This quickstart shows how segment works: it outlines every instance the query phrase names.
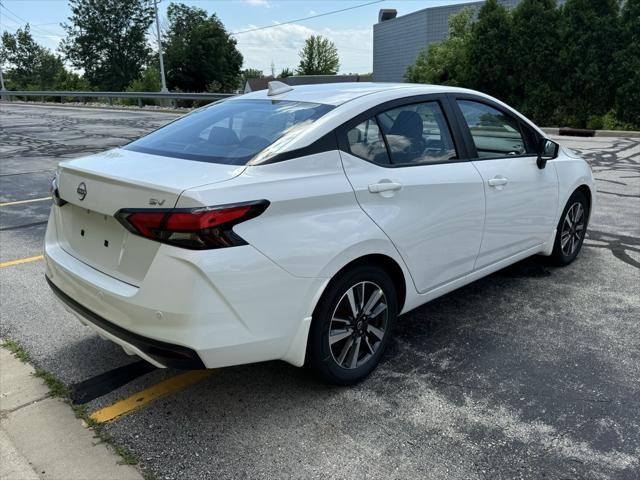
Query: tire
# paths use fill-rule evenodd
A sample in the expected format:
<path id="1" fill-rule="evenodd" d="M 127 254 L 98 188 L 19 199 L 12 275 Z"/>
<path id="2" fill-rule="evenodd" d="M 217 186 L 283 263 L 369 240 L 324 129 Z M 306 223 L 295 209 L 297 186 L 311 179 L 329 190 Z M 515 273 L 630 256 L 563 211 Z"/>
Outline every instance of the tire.
<path id="1" fill-rule="evenodd" d="M 340 385 L 352 385 L 362 380 L 372 372 L 379 362 L 390 340 L 393 325 L 397 316 L 397 298 L 396 289 L 389 275 L 382 269 L 374 265 L 365 264 L 356 266 L 342 273 L 331 282 L 322 296 L 314 312 L 307 347 L 307 366 L 323 380 L 330 383 Z"/>
<path id="2" fill-rule="evenodd" d="M 557 228 L 557 232 L 552 253 L 549 259 L 552 264 L 559 266 L 565 266 L 573 262 L 580 252 L 586 233 L 589 215 L 589 205 L 586 196 L 580 191 L 575 191 L 569 199 L 561 215 Z"/>

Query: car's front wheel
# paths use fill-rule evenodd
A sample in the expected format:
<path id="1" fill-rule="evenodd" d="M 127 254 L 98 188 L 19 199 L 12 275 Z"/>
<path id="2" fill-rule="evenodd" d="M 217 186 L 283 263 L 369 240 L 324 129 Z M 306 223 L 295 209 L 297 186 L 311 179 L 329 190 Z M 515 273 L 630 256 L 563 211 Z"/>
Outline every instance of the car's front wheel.
<path id="1" fill-rule="evenodd" d="M 557 227 L 557 233 L 551 259 L 554 264 L 561 266 L 567 265 L 575 260 L 579 253 L 582 245 L 585 238 L 589 214 L 587 197 L 579 190 L 574 192 L 568 201 L 562 214 Z"/>
<path id="2" fill-rule="evenodd" d="M 397 315 L 397 304 L 396 289 L 388 274 L 382 269 L 374 265 L 360 265 L 344 272 L 328 286 L 314 312 L 307 349 L 307 364 L 326 381 L 342 385 L 350 385 L 363 379 L 376 367 L 389 341 L 393 324 Z"/>

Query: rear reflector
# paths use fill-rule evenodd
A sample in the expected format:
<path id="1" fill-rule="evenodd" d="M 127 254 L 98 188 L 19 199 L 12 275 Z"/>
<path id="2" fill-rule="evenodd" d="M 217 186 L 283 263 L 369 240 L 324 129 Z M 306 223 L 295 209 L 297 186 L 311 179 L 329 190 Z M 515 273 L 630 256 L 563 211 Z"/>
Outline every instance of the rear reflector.
<path id="1" fill-rule="evenodd" d="M 124 209 L 115 214 L 115 218 L 132 233 L 157 241 L 188 249 L 211 249 L 228 247 L 247 244 L 243 239 L 233 232 L 232 227 L 237 224 L 258 216 L 269 206 L 269 202 L 264 200 L 210 207 L 201 207 L 190 209 Z"/>

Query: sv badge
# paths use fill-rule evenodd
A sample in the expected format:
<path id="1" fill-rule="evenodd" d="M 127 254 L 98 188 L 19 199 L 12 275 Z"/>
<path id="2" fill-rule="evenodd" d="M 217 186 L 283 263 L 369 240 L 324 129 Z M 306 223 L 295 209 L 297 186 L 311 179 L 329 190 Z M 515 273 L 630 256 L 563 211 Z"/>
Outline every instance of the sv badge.
<path id="1" fill-rule="evenodd" d="M 154 206 L 161 206 L 165 203 L 165 199 L 159 200 L 160 199 L 150 198 L 149 201 L 149 205 Z"/>

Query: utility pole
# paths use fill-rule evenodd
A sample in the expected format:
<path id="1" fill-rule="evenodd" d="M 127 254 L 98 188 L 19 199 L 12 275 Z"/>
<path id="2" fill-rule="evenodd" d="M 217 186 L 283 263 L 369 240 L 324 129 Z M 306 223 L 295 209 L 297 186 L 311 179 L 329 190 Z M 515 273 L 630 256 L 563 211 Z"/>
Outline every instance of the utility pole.
<path id="1" fill-rule="evenodd" d="M 154 0 L 154 5 L 156 21 L 157 38 L 158 42 L 159 60 L 160 65 L 161 85 L 162 85 L 161 90 L 163 93 L 168 91 L 166 84 L 164 65 L 163 58 L 163 54 L 161 40 L 160 28 L 159 23 L 159 18 L 157 6 L 157 0 Z"/>
<path id="2" fill-rule="evenodd" d="M 2 69 L 0 65 L 0 91 L 4 91 L 5 89 L 4 81 L 3 76 Z"/>

